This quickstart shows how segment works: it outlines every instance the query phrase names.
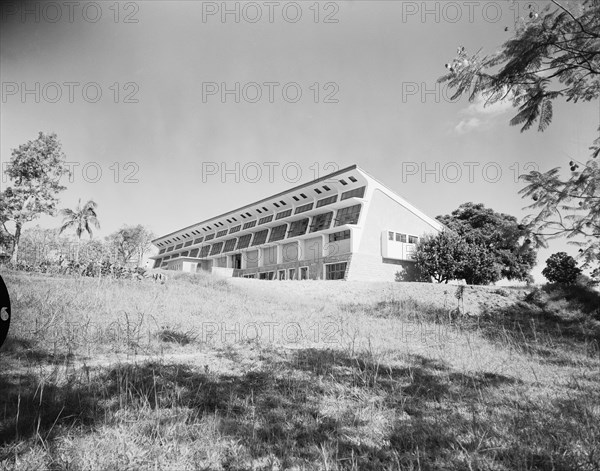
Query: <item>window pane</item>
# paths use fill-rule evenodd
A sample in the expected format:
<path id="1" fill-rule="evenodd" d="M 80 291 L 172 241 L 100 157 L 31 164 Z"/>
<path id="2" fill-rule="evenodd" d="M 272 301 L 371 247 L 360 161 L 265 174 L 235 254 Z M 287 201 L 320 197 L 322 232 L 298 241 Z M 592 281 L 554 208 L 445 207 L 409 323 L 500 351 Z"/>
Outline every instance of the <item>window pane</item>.
<path id="1" fill-rule="evenodd" d="M 221 250 L 223 246 L 223 242 L 219 242 L 214 244 L 213 243 L 212 248 L 210 254 L 211 256 L 220 254 Z"/>
<path id="2" fill-rule="evenodd" d="M 394 239 L 394 232 L 388 232 L 388 236 L 389 240 L 393 241 Z"/>
<path id="3" fill-rule="evenodd" d="M 292 211 L 291 209 L 284 211 L 277 214 L 276 219 L 277 220 L 287 217 L 291 215 Z"/>
<path id="4" fill-rule="evenodd" d="M 336 195 L 323 199 L 319 200 L 317 203 L 317 208 L 331 204 L 337 201 L 337 195 Z"/>
<path id="5" fill-rule="evenodd" d="M 343 240 L 351 238 L 350 237 L 350 230 L 346 230 L 340 232 L 334 233 L 329 235 L 329 242 L 334 242 Z"/>
<path id="6" fill-rule="evenodd" d="M 215 233 L 211 234 L 207 236 L 206 235 L 205 241 L 209 241 L 215 238 L 215 234 L 213 234 Z"/>
<path id="7" fill-rule="evenodd" d="M 210 251 L 210 245 L 206 245 L 202 247 L 200 254 L 200 258 L 204 258 L 207 257 Z"/>
<path id="8" fill-rule="evenodd" d="M 408 237 L 408 243 L 414 244 L 418 243 L 418 237 L 410 235 Z"/>
<path id="9" fill-rule="evenodd" d="M 237 250 L 243 249 L 249 247 L 250 242 L 252 235 L 253 234 L 248 234 L 239 238 L 238 247 L 237 245 Z"/>
<path id="10" fill-rule="evenodd" d="M 269 216 L 264 217 L 260 219 L 258 223 L 259 225 L 270 222 L 273 220 L 273 215 L 269 215 Z"/>
<path id="11" fill-rule="evenodd" d="M 260 245 L 265 243 L 267 238 L 268 230 L 265 229 L 265 230 L 257 232 L 254 234 L 254 238 L 252 242 L 252 246 Z"/>
<path id="12" fill-rule="evenodd" d="M 229 232 L 229 234 L 232 234 L 237 232 L 240 231 L 241 227 L 239 224 L 238 226 L 232 227 Z"/>
<path id="13" fill-rule="evenodd" d="M 285 236 L 287 228 L 287 224 L 283 224 L 272 229 L 269 239 L 269 242 L 272 242 L 281 240 L 285 238 Z"/>
<path id="14" fill-rule="evenodd" d="M 290 226 L 290 230 L 288 234 L 288 237 L 294 237 L 298 236 L 303 235 L 305 234 L 308 226 L 309 218 L 304 219 L 292 222 Z"/>
<path id="15" fill-rule="evenodd" d="M 344 279 L 346 270 L 347 262 L 338 263 L 326 265 L 326 280 L 335 280 Z"/>
<path id="16" fill-rule="evenodd" d="M 343 208 L 337 211 L 337 216 L 335 226 L 339 226 L 347 224 L 357 224 L 360 213 L 361 208 L 360 204 L 354 206 Z"/>
<path id="17" fill-rule="evenodd" d="M 224 252 L 229 252 L 234 250 L 235 248 L 236 243 L 237 239 L 233 238 L 226 241 L 224 247 Z"/>
<path id="18" fill-rule="evenodd" d="M 312 224 L 310 228 L 310 233 L 315 232 L 327 229 L 329 228 L 333 216 L 333 212 L 329 212 L 327 213 L 322 213 L 313 217 Z"/>
<path id="19" fill-rule="evenodd" d="M 361 198 L 364 197 L 365 189 L 367 187 L 362 187 L 358 188 L 342 193 L 341 200 L 344 200 L 353 197 L 357 197 Z"/>
<path id="20" fill-rule="evenodd" d="M 243 227 L 244 230 L 250 228 L 255 227 L 257 222 L 256 220 L 249 222 L 244 224 Z"/>
<path id="21" fill-rule="evenodd" d="M 228 230 L 222 230 L 217 233 L 216 237 L 221 237 L 227 234 Z"/>
<path id="22" fill-rule="evenodd" d="M 190 257 L 194 258 L 197 257 L 199 250 L 198 248 L 191 250 L 190 255 Z"/>
<path id="23" fill-rule="evenodd" d="M 305 205 L 297 207 L 295 211 L 295 214 L 299 214 L 310 210 L 313 208 L 313 203 L 310 203 Z"/>

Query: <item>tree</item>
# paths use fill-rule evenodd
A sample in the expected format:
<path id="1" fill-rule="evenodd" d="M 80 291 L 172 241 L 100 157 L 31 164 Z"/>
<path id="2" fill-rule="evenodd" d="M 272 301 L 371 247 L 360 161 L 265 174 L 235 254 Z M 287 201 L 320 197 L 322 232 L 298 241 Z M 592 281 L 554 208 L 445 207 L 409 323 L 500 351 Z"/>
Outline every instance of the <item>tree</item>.
<path id="1" fill-rule="evenodd" d="M 59 234 L 70 228 L 75 228 L 75 232 L 77 237 L 77 243 L 76 248 L 75 261 L 79 262 L 79 253 L 81 237 L 84 232 L 88 233 L 91 239 L 93 235 L 92 225 L 96 228 L 100 228 L 96 210 L 97 205 L 93 200 L 89 200 L 85 205 L 81 206 L 81 199 L 79 199 L 76 209 L 74 210 L 67 208 L 60 211 L 63 217 L 63 223 L 59 230 Z"/>
<path id="2" fill-rule="evenodd" d="M 129 264 L 135 256 L 137 264 L 138 267 L 144 255 L 151 247 L 151 242 L 155 235 L 148 229 L 141 225 L 134 226 L 124 226 L 109 236 L 107 237 L 107 241 L 116 251 L 120 260 L 123 264 Z"/>
<path id="3" fill-rule="evenodd" d="M 504 213 L 498 213 L 480 203 L 476 204 L 469 202 L 461 205 L 449 215 L 440 216 L 436 218 L 463 239 L 465 250 L 462 267 L 456 274 L 458 278 L 463 278 L 470 284 L 486 284 L 497 281 L 502 278 L 513 280 L 529 281 L 531 277 L 530 272 L 536 261 L 536 252 L 527 236 L 528 232 L 527 228 L 519 223 L 515 217 Z"/>
<path id="4" fill-rule="evenodd" d="M 571 284 L 576 283 L 578 277 L 581 273 L 581 269 L 578 267 L 575 259 L 564 252 L 559 252 L 550 256 L 546 261 L 546 266 L 541 273 L 552 283 Z"/>
<path id="5" fill-rule="evenodd" d="M 476 98 L 484 98 L 487 104 L 509 99 L 519 111 L 510 121 L 510 125 L 521 125 L 522 133 L 537 122 L 537 131 L 544 131 L 551 124 L 553 113 L 552 102 L 560 97 L 572 103 L 596 100 L 600 95 L 600 1 L 586 0 L 568 3 L 551 0 L 550 4 L 540 13 L 531 10 L 527 19 L 520 19 L 513 36 L 495 53 L 488 56 L 468 55 L 464 47 L 459 47 L 457 58 L 445 66 L 450 72 L 439 79 L 455 89 L 453 100 L 466 94 L 471 102 Z M 528 185 L 520 191 L 524 198 L 532 197 L 533 203 L 526 208 L 536 211 L 524 221 L 537 245 L 546 246 L 546 239 L 565 236 L 580 247 L 579 253 L 586 267 L 592 264 L 600 265 L 600 171 L 597 160 L 600 153 L 600 137 L 593 141 L 591 158 L 585 163 L 570 160 L 571 176 L 561 177 L 558 167 L 543 173 L 534 171 L 522 177 Z"/>
<path id="6" fill-rule="evenodd" d="M 464 257 L 464 244 L 462 240 L 459 236 L 452 232 L 443 231 L 435 235 L 427 235 L 421 238 L 416 248 L 415 259 L 417 270 L 421 273 L 426 275 L 439 283 L 446 282 L 456 278 Z"/>
<path id="7" fill-rule="evenodd" d="M 58 201 L 57 194 L 66 188 L 59 183 L 61 176 L 69 173 L 66 166 L 65 157 L 56 134 L 47 134 L 40 132 L 37 139 L 26 143 L 13 150 L 6 172 L 12 184 L 5 189 L 0 195 L 0 221 L 5 232 L 9 234 L 12 244 L 11 262 L 16 263 L 18 259 L 19 245 L 23 226 L 43 214 L 53 215 Z M 14 223 L 14 232 L 10 232 L 7 227 L 7 223 Z"/>

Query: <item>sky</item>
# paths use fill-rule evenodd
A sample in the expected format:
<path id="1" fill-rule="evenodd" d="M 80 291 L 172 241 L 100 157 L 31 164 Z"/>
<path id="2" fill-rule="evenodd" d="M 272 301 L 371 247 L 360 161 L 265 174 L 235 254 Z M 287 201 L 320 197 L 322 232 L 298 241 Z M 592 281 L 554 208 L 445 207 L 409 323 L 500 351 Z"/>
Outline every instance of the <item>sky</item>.
<path id="1" fill-rule="evenodd" d="M 470 52 L 492 53 L 513 34 L 516 18 L 528 14 L 527 4 L 541 9 L 546 2 L 485 1 L 481 2 L 320 1 L 231 2 L 156 0 L 123 2 L 9 2 L 1 4 L 0 67 L 2 94 L 0 117 L 0 164 L 5 165 L 15 147 L 36 137 L 39 131 L 57 133 L 73 172 L 58 206 L 74 208 L 79 199 L 96 201 L 101 227 L 94 237 L 104 237 L 125 224 L 142 224 L 162 235 L 263 198 L 355 163 L 430 216 L 450 213 L 461 204 L 472 200 L 520 219 L 528 214 L 517 175 L 535 169 L 566 168 L 569 160 L 586 161 L 600 121 L 599 103 L 555 103 L 553 122 L 544 134 L 533 130 L 523 133 L 508 124 L 516 110 L 506 103 L 484 108 L 482 101 L 452 100 L 446 86 L 435 83 L 462 45 Z M 538 265 L 532 273 L 542 283 L 541 271 L 549 254 L 562 250 L 575 255 L 577 250 L 559 239 L 538 253 Z M 45 216 L 36 221 L 43 227 L 59 227 L 60 218 Z M 9 183 L 2 175 L 2 188 Z"/>

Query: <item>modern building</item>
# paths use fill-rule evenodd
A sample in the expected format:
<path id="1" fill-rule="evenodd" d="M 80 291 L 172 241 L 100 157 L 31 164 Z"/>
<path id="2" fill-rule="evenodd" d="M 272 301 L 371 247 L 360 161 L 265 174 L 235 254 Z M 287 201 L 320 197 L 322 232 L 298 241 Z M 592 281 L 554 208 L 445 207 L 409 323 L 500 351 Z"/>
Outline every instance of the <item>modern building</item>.
<path id="1" fill-rule="evenodd" d="M 426 215 L 361 169 L 354 165 L 315 180 L 155 239 L 153 243 L 158 249 L 158 254 L 154 256 L 154 267 L 193 272 L 204 270 L 231 276 L 276 280 L 332 279 L 382 281 L 393 281 L 397 272 L 413 264 L 413 255 L 416 243 L 423 234 L 440 232 L 444 227 L 438 221 Z"/>

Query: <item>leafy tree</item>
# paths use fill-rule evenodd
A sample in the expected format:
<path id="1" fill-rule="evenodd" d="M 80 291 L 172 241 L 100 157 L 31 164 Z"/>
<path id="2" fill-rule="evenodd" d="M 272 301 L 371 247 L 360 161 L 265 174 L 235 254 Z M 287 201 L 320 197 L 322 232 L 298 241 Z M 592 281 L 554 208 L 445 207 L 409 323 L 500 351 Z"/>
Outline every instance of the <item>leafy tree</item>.
<path id="1" fill-rule="evenodd" d="M 67 208 L 60 211 L 63 217 L 63 223 L 59 230 L 59 234 L 70 228 L 74 228 L 77 238 L 77 244 L 76 248 L 75 261 L 79 262 L 79 252 L 82 233 L 87 232 L 91 239 L 93 235 L 92 225 L 96 228 L 100 227 L 96 212 L 97 204 L 91 199 L 82 206 L 81 203 L 81 199 L 79 199 L 76 209 L 74 210 Z"/>
<path id="2" fill-rule="evenodd" d="M 432 278 L 439 283 L 445 282 L 457 278 L 457 272 L 460 270 L 464 256 L 464 245 L 463 241 L 459 236 L 452 232 L 443 231 L 435 235 L 427 235 L 421 238 L 416 248 L 415 259 L 417 270 L 421 273 L 426 275 Z"/>
<path id="3" fill-rule="evenodd" d="M 47 134 L 40 132 L 37 139 L 26 143 L 13 150 L 6 172 L 13 186 L 8 186 L 0 195 L 0 219 L 4 232 L 10 234 L 12 245 L 11 262 L 16 263 L 18 259 L 19 247 L 23 226 L 43 214 L 53 215 L 58 201 L 57 194 L 66 188 L 59 183 L 61 176 L 69 173 L 65 164 L 65 157 L 56 134 Z M 14 231 L 10 232 L 7 227 L 7 222 L 14 226 Z"/>
<path id="4" fill-rule="evenodd" d="M 470 284 L 486 284 L 497 281 L 502 278 L 513 280 L 529 281 L 531 277 L 530 272 L 536 261 L 536 252 L 527 236 L 528 232 L 526 227 L 519 224 L 514 216 L 496 212 L 480 203 L 476 204 L 469 202 L 461 205 L 449 215 L 440 216 L 436 218 L 463 239 L 465 250 L 462 265 L 456 274 L 458 278 L 463 278 Z"/>
<path id="5" fill-rule="evenodd" d="M 109 245 L 115 249 L 120 260 L 124 264 L 128 264 L 136 257 L 138 267 L 144 255 L 151 247 L 151 242 L 154 237 L 153 233 L 145 227 L 141 225 L 124 226 L 106 238 Z"/>
<path id="6" fill-rule="evenodd" d="M 573 103 L 596 100 L 600 95 L 600 1 L 586 0 L 568 3 L 553 0 L 540 14 L 530 10 L 528 18 L 520 19 L 513 36 L 496 52 L 490 55 L 468 54 L 464 47 L 459 47 L 457 58 L 445 66 L 450 72 L 439 79 L 455 90 L 453 100 L 466 94 L 471 102 L 476 98 L 484 98 L 487 104 L 509 99 L 519 112 L 510 121 L 510 125 L 521 125 L 521 131 L 529 130 L 536 122 L 538 131 L 544 131 L 550 125 L 553 114 L 552 102 L 559 97 Z M 570 160 L 569 164 L 571 172 L 569 176 L 562 177 L 558 168 L 543 172 L 533 171 L 523 177 L 527 185 L 520 192 L 524 198 L 532 198 L 533 202 L 528 208 L 536 211 L 524 221 L 537 245 L 546 246 L 546 239 L 565 236 L 580 247 L 580 255 L 584 261 L 584 267 L 600 264 L 600 169 L 596 159 L 600 153 L 600 136 L 591 146 L 591 158 L 585 163 Z"/>
<path id="7" fill-rule="evenodd" d="M 564 252 L 559 252 L 550 256 L 546 261 L 546 266 L 541 273 L 552 283 L 571 284 L 575 284 L 582 270 L 578 267 L 575 259 Z"/>

